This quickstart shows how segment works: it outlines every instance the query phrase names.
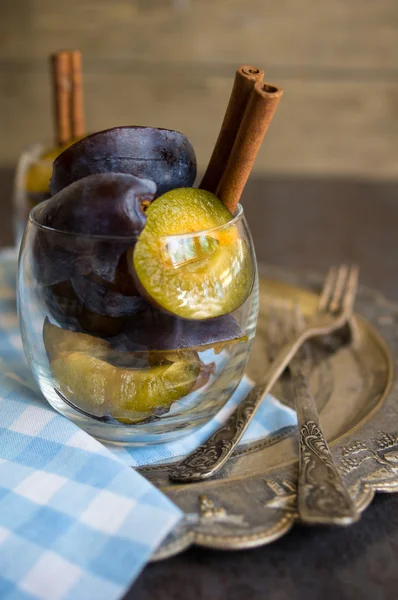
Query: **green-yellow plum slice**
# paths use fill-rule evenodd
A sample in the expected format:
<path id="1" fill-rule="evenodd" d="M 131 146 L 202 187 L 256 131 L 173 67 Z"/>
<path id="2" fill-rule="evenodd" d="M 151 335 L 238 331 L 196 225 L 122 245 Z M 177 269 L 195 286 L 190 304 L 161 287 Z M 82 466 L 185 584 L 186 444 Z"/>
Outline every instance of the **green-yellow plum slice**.
<path id="1" fill-rule="evenodd" d="M 44 344 L 50 360 L 50 365 L 55 385 L 59 392 L 79 408 L 94 415 L 101 416 L 107 413 L 124 422 L 137 422 L 151 415 L 158 408 L 168 408 L 172 403 L 188 394 L 195 385 L 202 369 L 202 365 L 196 352 L 191 351 L 120 353 L 113 350 L 108 342 L 93 336 L 60 328 L 52 324 L 46 319 L 43 329 Z M 145 368 L 130 368 L 134 364 L 145 364 Z"/>
<path id="2" fill-rule="evenodd" d="M 103 356 L 110 348 L 110 344 L 106 341 L 100 338 L 90 335 L 61 328 L 53 324 L 46 317 L 43 328 L 43 340 L 46 351 L 51 361 L 74 352 L 83 352 L 98 356 Z"/>
<path id="3" fill-rule="evenodd" d="M 188 394 L 194 386 L 200 372 L 200 361 L 182 360 L 146 369 L 131 369 L 117 367 L 101 359 L 83 352 L 73 352 L 51 361 L 51 369 L 55 383 L 61 393 L 78 407 L 95 415 L 109 414 L 118 419 L 134 422 L 147 417 L 158 408 L 168 408 L 172 403 Z"/>
<path id="4" fill-rule="evenodd" d="M 244 303 L 252 290 L 254 269 L 247 242 L 240 237 L 237 225 L 231 224 L 232 215 L 219 199 L 209 192 L 193 188 L 181 188 L 170 191 L 157 199 L 147 208 L 147 222 L 134 248 L 128 256 L 133 266 L 132 270 L 145 297 L 160 309 L 184 319 L 200 320 L 221 316 L 232 312 Z"/>

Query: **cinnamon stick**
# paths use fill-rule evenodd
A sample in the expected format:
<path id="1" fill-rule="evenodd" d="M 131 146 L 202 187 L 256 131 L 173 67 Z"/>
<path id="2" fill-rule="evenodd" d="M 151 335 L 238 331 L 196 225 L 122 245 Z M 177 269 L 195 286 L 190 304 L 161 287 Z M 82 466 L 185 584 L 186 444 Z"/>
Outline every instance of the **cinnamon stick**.
<path id="1" fill-rule="evenodd" d="M 283 92 L 281 88 L 267 83 L 257 82 L 252 91 L 226 168 L 223 175 L 221 183 L 216 193 L 233 215 L 240 200 L 244 188 L 253 166 L 263 139 L 275 112 Z"/>
<path id="2" fill-rule="evenodd" d="M 52 76 L 53 82 L 54 102 L 55 124 L 57 143 L 60 145 L 67 143 L 71 138 L 70 108 L 71 100 L 71 87 L 70 83 L 71 67 L 69 53 L 65 51 L 60 51 L 51 56 Z"/>
<path id="3" fill-rule="evenodd" d="M 237 69 L 233 86 L 230 98 L 219 134 L 205 174 L 199 187 L 215 194 L 220 183 L 225 169 L 227 165 L 245 110 L 255 83 L 262 80 L 264 75 L 264 71 L 255 67 L 247 65 L 243 65 Z"/>
<path id="4" fill-rule="evenodd" d="M 81 52 L 77 50 L 70 52 L 71 68 L 71 83 L 72 87 L 71 96 L 71 107 L 72 113 L 71 117 L 72 133 L 72 138 L 78 138 L 83 137 L 85 130 L 84 118 L 83 99 L 82 63 Z"/>

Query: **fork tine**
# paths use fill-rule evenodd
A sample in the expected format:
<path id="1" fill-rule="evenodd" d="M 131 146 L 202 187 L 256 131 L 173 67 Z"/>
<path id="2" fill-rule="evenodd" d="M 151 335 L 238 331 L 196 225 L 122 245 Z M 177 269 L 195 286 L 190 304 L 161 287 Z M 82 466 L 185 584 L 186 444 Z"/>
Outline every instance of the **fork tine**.
<path id="1" fill-rule="evenodd" d="M 278 316 L 278 321 L 280 333 L 280 337 L 284 345 L 290 340 L 292 336 L 291 319 L 291 304 L 290 300 L 285 300 L 281 305 L 280 309 Z"/>
<path id="2" fill-rule="evenodd" d="M 269 307 L 268 314 L 268 328 L 267 351 L 267 356 L 269 361 L 272 362 L 274 359 L 278 349 L 280 343 L 279 339 L 279 335 L 277 317 L 276 305 L 275 301 L 272 301 Z"/>
<path id="3" fill-rule="evenodd" d="M 349 316 L 352 314 L 356 296 L 358 285 L 359 271 L 359 267 L 356 265 L 351 265 L 348 276 L 344 295 L 342 297 L 342 310 L 345 315 Z"/>
<path id="4" fill-rule="evenodd" d="M 298 300 L 296 298 L 293 302 L 292 313 L 292 317 L 293 331 L 296 336 L 304 329 L 305 323 L 304 317 Z"/>
<path id="5" fill-rule="evenodd" d="M 281 333 L 281 337 L 283 344 L 287 343 L 291 339 L 292 335 L 292 314 L 291 316 L 292 308 L 291 300 L 287 300 L 282 304 L 281 309 L 282 309 L 279 313 L 279 325 Z"/>
<path id="6" fill-rule="evenodd" d="M 267 339 L 266 352 L 267 360 L 269 363 L 273 362 L 280 348 L 290 340 L 292 333 L 289 324 L 288 316 L 291 310 L 291 304 L 287 301 L 283 301 L 278 304 L 273 300 L 268 307 L 268 315 Z"/>
<path id="7" fill-rule="evenodd" d="M 345 265 L 341 265 L 338 269 L 337 276 L 331 300 L 327 311 L 334 313 L 342 309 L 342 300 L 349 271 L 349 266 Z"/>
<path id="8" fill-rule="evenodd" d="M 329 270 L 327 275 L 325 279 L 321 294 L 318 305 L 318 311 L 325 311 L 330 301 L 337 273 L 337 268 L 332 266 Z"/>

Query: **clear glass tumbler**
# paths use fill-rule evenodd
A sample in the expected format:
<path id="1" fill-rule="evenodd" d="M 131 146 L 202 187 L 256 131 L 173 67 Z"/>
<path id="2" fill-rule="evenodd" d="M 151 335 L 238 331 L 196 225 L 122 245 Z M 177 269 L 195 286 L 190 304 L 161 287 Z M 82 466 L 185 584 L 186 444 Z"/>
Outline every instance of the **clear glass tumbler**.
<path id="1" fill-rule="evenodd" d="M 57 231 L 40 224 L 41 204 L 31 211 L 21 247 L 18 280 L 18 310 L 24 348 L 31 370 L 48 402 L 57 410 L 97 438 L 105 441 L 129 445 L 159 443 L 187 435 L 208 422 L 229 399 L 242 378 L 253 341 L 258 311 L 258 280 L 254 248 L 242 208 L 238 207 L 235 218 L 223 226 L 204 231 L 160 238 L 158 244 L 165 257 L 165 287 L 169 268 L 182 275 L 175 297 L 176 304 L 189 301 L 193 314 L 187 319 L 176 317 L 170 304 L 166 310 L 152 303 L 140 293 L 132 266 L 132 259 L 136 238 L 78 235 Z M 233 293 L 244 280 L 247 293 L 241 304 L 230 313 L 208 319 L 203 318 L 207 302 L 222 305 L 224 295 Z M 195 310 L 195 295 L 191 299 L 184 285 L 194 271 L 200 289 L 201 305 Z M 226 245 L 229 253 L 225 260 Z"/>

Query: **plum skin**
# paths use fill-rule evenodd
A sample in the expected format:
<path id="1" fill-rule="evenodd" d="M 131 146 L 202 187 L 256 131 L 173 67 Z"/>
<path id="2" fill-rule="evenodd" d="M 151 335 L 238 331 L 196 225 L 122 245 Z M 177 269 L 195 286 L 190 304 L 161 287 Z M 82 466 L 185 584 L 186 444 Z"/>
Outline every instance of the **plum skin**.
<path id="1" fill-rule="evenodd" d="M 230 315 L 225 315 L 202 321 L 191 321 L 166 314 L 148 305 L 146 309 L 138 313 L 126 322 L 124 329 L 124 333 L 133 345 L 144 347 L 148 349 L 161 351 L 186 349 L 200 351 L 210 348 L 217 348 L 229 343 L 245 342 L 247 339 L 236 320 Z"/>
<path id="2" fill-rule="evenodd" d="M 126 237 L 131 237 L 140 233 L 146 222 L 143 205 L 152 201 L 156 193 L 156 185 L 152 180 L 139 178 L 132 175 L 117 173 L 104 173 L 88 176 L 72 183 L 43 204 L 39 213 L 40 224 L 56 230 L 75 234 Z"/>
<path id="3" fill-rule="evenodd" d="M 36 228 L 33 252 L 34 257 L 33 266 L 35 276 L 40 284 L 50 285 L 79 276 L 86 275 L 92 272 L 109 282 L 113 283 L 117 277 L 123 254 L 135 244 L 135 239 L 145 226 L 146 220 L 144 205 L 151 202 L 156 193 L 156 185 L 153 181 L 141 179 L 128 174 L 112 173 L 92 175 L 71 184 L 36 209 L 34 217 L 38 223 L 50 229 Z M 104 239 L 87 236 L 117 236 L 117 239 Z"/>
<path id="4" fill-rule="evenodd" d="M 60 154 L 54 162 L 50 188 L 52 194 L 57 193 L 71 183 L 88 175 L 102 173 L 125 173 L 153 180 L 157 186 L 157 195 L 161 195 L 169 190 L 180 187 L 192 187 L 196 177 L 196 158 L 194 150 L 188 139 L 184 135 L 177 131 L 159 128 L 135 126 L 124 126 L 101 131 L 88 136 L 77 142 Z"/>
<path id="5" fill-rule="evenodd" d="M 88 332 L 91 334 L 103 337 L 112 337 L 119 334 L 125 326 L 126 320 L 125 316 L 115 316 L 107 314 L 100 314 L 90 309 L 87 304 L 80 301 L 75 292 L 70 281 L 64 281 L 51 286 L 39 286 L 41 300 L 45 305 L 50 316 L 64 328 Z"/>

